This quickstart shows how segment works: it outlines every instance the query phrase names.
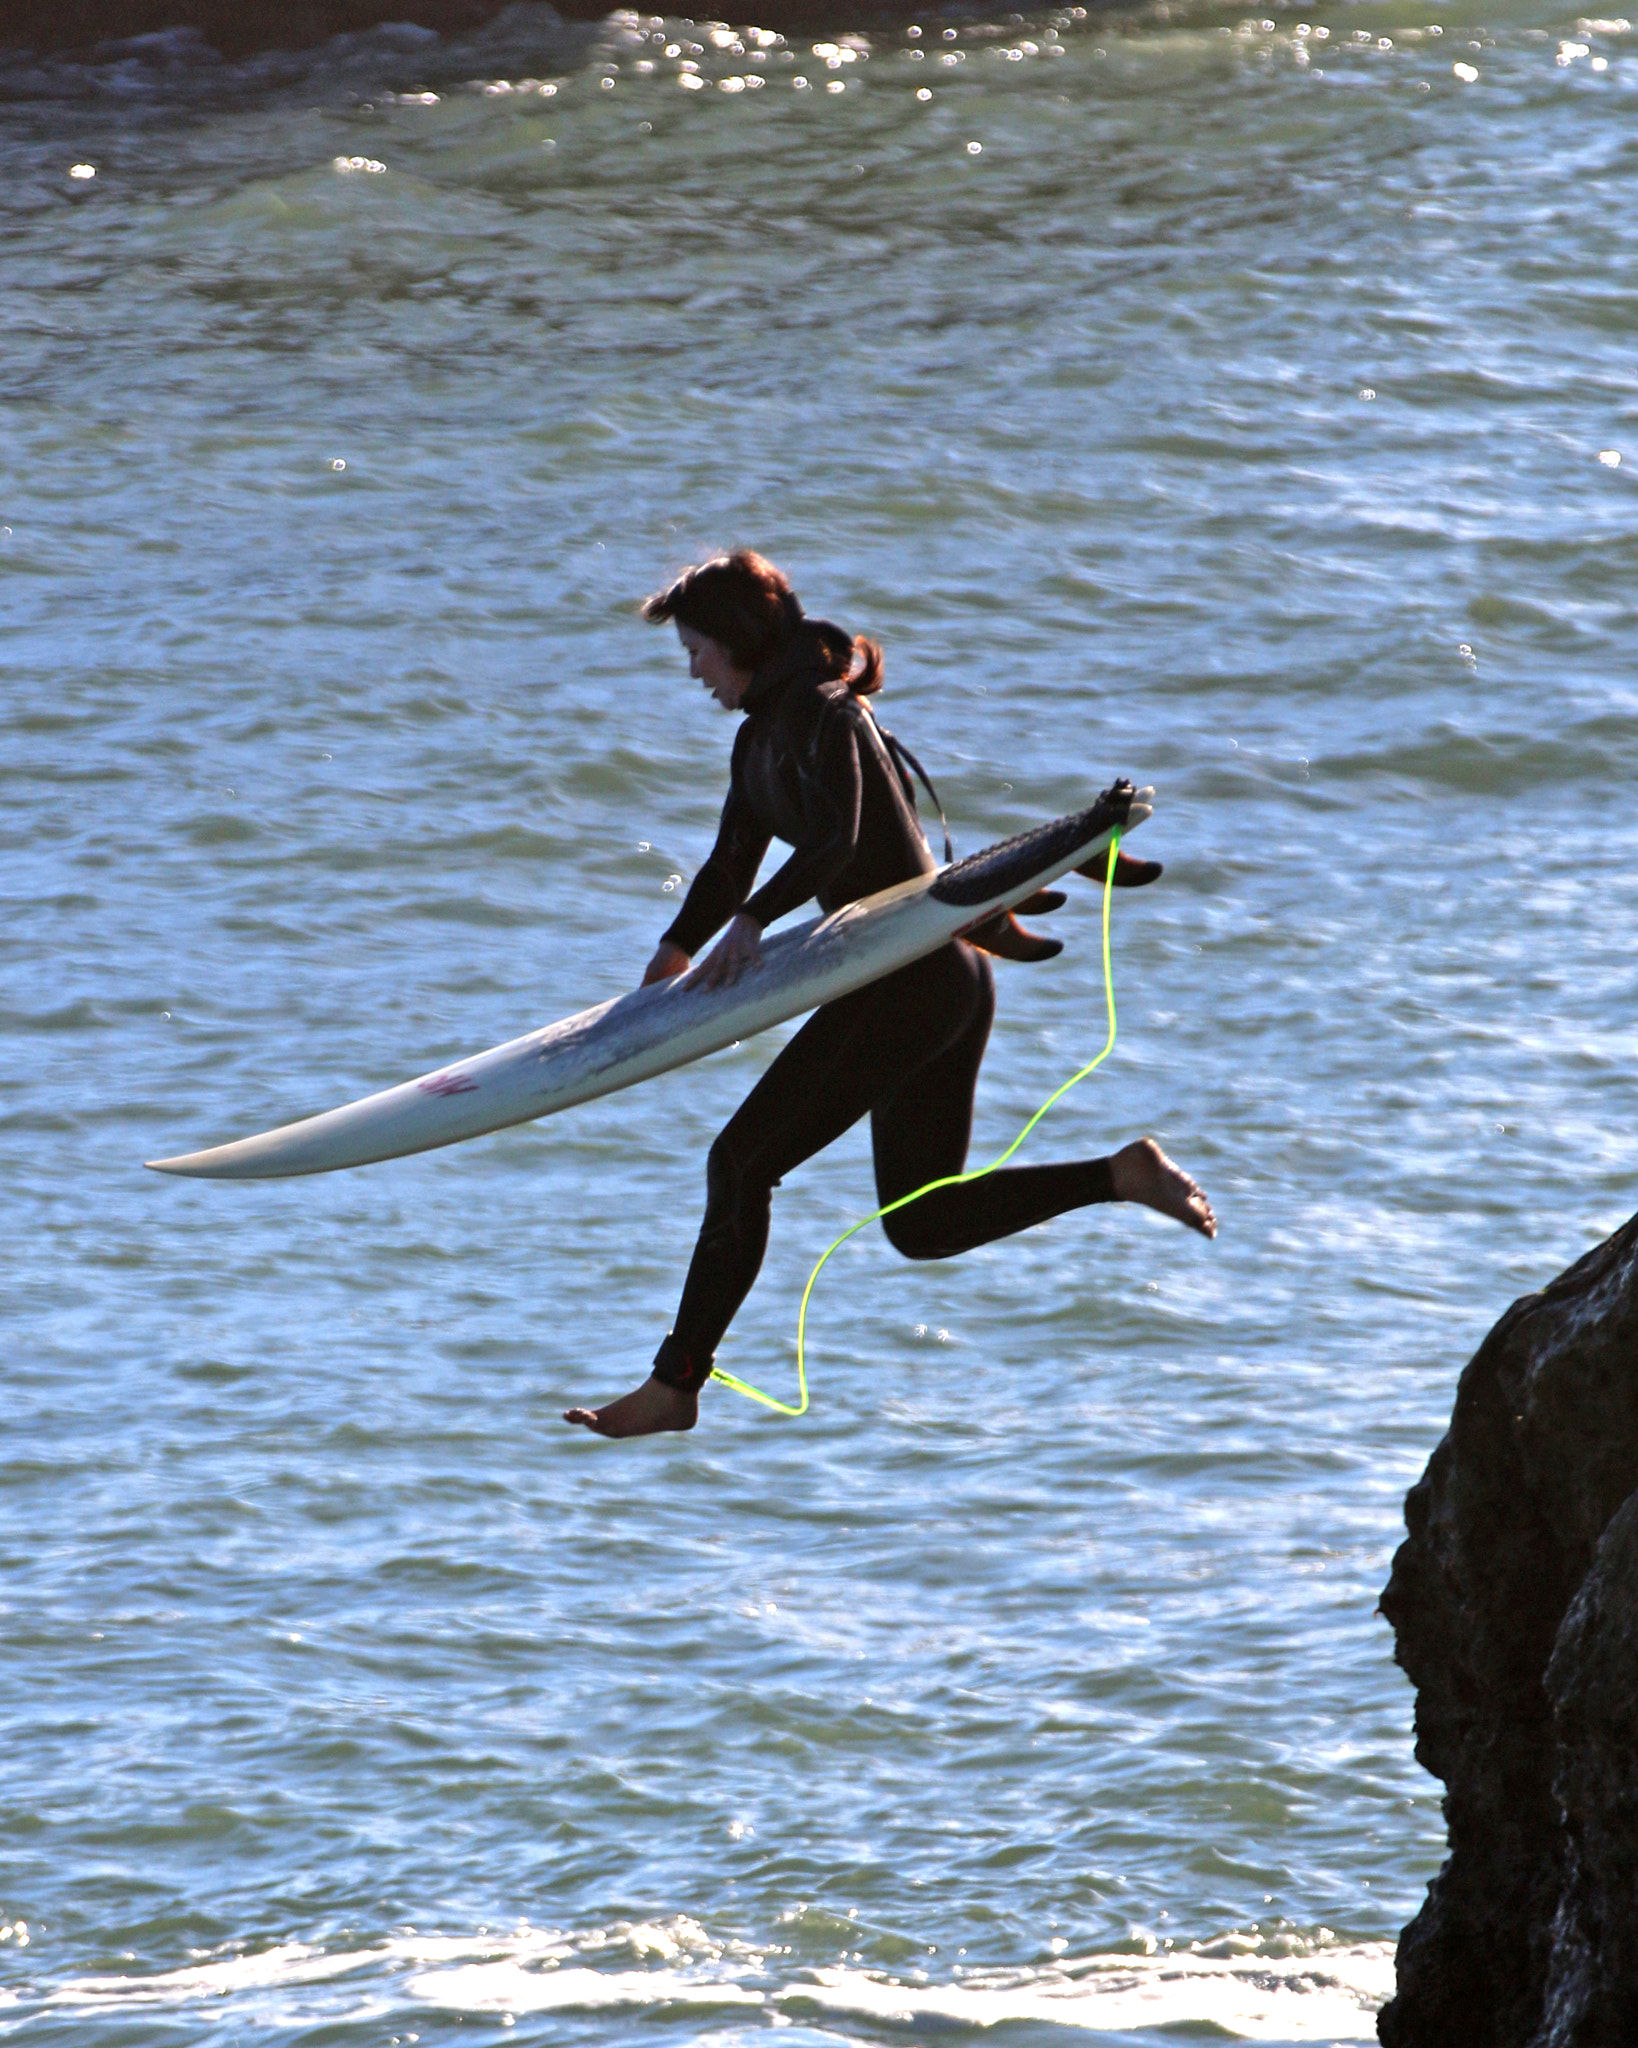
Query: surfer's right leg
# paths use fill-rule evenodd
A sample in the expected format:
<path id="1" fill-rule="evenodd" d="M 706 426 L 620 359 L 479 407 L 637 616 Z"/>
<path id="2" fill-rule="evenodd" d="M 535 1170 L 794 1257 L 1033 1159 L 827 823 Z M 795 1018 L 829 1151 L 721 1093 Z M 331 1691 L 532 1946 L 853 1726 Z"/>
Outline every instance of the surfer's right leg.
<path id="1" fill-rule="evenodd" d="M 1146 1137 L 1124 1146 L 1110 1161 L 1116 1200 L 1136 1202 L 1180 1222 L 1211 1239 L 1217 1235 L 1216 1218 L 1208 1198 L 1193 1178 L 1171 1160 L 1152 1137 Z"/>
<path id="2" fill-rule="evenodd" d="M 959 1029 L 873 1110 L 873 1146 L 878 1199 L 885 1208 L 928 1184 L 962 1174 L 968 1155 L 978 1077 L 995 1011 L 994 974 L 983 954 L 958 944 L 919 964 L 917 996 L 927 1013 L 961 1019 Z M 949 1257 L 1030 1227 L 1071 1209 L 1116 1198 L 1109 1160 L 1006 1169 L 977 1181 L 939 1188 L 883 1217 L 883 1230 L 900 1254 L 918 1260 Z"/>
<path id="3" fill-rule="evenodd" d="M 1135 1201 L 1213 1238 L 1217 1222 L 1203 1190 L 1148 1137 L 1128 1144 L 1110 1158 L 1005 1168 L 957 1185 L 938 1188 L 883 1218 L 884 1233 L 903 1256 L 920 1260 L 949 1257 L 1011 1235 L 1077 1208 L 1113 1201 Z M 959 944 L 919 964 L 921 998 L 933 1012 L 967 1017 L 962 1029 L 873 1109 L 873 1140 L 879 1201 L 886 1207 L 932 1182 L 962 1173 L 969 1144 L 977 1079 L 994 1011 L 993 973 L 984 957 Z"/>

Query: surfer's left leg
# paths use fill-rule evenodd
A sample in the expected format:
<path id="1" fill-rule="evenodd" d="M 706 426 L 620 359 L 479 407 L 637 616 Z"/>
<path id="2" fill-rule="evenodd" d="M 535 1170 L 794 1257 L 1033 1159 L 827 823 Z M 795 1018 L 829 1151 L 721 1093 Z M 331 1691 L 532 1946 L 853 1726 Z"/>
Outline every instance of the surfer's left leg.
<path id="1" fill-rule="evenodd" d="M 714 1143 L 708 1159 L 706 1210 L 673 1328 L 661 1344 L 651 1377 L 627 1395 L 596 1409 L 572 1408 L 564 1418 L 612 1438 L 693 1428 L 700 1390 L 711 1374 L 716 1347 L 755 1280 L 766 1249 L 773 1191 L 785 1174 L 829 1144 L 865 1115 L 894 1063 L 883 1041 L 899 1007 L 891 977 L 820 1008 L 785 1046 Z"/>
<path id="2" fill-rule="evenodd" d="M 595 1410 L 577 1407 L 565 1412 L 564 1420 L 581 1425 L 612 1439 L 692 1429 L 698 1417 L 698 1390 L 669 1385 L 652 1376 L 633 1391 Z"/>

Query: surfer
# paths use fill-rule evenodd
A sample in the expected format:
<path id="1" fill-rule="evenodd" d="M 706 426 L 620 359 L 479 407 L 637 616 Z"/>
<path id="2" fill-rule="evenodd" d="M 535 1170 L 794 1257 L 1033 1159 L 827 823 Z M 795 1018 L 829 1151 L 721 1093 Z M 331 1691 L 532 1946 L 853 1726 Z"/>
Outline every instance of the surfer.
<path id="1" fill-rule="evenodd" d="M 744 713 L 733 747 L 729 790 L 716 843 L 644 972 L 645 985 L 691 970 L 709 987 L 733 982 L 757 963 L 765 926 L 814 897 L 825 912 L 934 869 L 900 749 L 874 720 L 866 700 L 881 687 L 883 658 L 875 642 L 806 616 L 785 575 L 758 555 L 743 549 L 691 569 L 642 607 L 646 620 L 674 622 L 694 676 L 725 710 Z M 597 1409 L 571 1408 L 564 1419 L 613 1438 L 692 1428 L 717 1345 L 756 1278 L 767 1244 L 772 1192 L 784 1176 L 870 1113 L 878 1201 L 885 1205 L 965 1166 L 977 1078 L 994 1014 L 994 975 L 982 950 L 960 940 L 817 1010 L 785 1046 L 709 1150 L 706 1211 L 674 1323 L 642 1385 Z M 1203 1190 L 1146 1137 L 1104 1159 L 1004 1169 L 964 1185 L 940 1188 L 882 1220 L 894 1248 L 911 1259 L 946 1258 L 1095 1202 L 1136 1201 L 1214 1238 L 1217 1222 Z M 756 873 L 775 836 L 794 848 L 788 860 L 753 894 Z M 1116 880 L 1126 886 L 1154 880 L 1160 865 L 1119 855 Z M 693 957 L 725 925 L 723 936 L 696 969 Z"/>

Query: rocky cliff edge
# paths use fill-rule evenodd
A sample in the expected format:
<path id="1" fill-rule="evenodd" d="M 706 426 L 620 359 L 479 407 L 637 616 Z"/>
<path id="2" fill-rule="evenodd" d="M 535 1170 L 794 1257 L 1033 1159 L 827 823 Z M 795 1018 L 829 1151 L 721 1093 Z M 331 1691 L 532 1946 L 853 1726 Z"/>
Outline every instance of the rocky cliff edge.
<path id="1" fill-rule="evenodd" d="M 1398 1945 L 1398 1993 L 1378 2019 L 1384 2048 L 1638 2048 L 1638 1216 L 1540 1292 L 1514 1303 L 1461 1374 L 1451 1425 L 1405 1505 L 1408 1531 L 1380 1604 L 1396 1633 L 1396 1655 L 1416 1689 L 1416 1757 L 1445 1786 L 1450 1855 Z"/>

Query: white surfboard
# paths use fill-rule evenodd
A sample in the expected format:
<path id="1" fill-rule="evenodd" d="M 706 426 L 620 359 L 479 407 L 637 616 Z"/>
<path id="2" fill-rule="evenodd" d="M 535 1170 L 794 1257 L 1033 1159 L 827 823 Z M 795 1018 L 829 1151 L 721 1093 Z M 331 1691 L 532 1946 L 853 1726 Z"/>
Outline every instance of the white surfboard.
<path id="1" fill-rule="evenodd" d="M 706 990 L 694 973 L 638 989 L 525 1036 L 345 1106 L 244 1139 L 185 1155 L 146 1162 L 160 1173 L 215 1179 L 281 1178 L 354 1167 L 437 1148 L 546 1115 L 651 1078 L 836 999 L 930 953 L 1105 849 L 1116 830 L 1125 833 L 1151 813 L 1131 784 L 1119 781 L 1086 811 L 1051 822 L 931 874 L 920 876 L 765 941 L 759 963 L 732 985 Z"/>

